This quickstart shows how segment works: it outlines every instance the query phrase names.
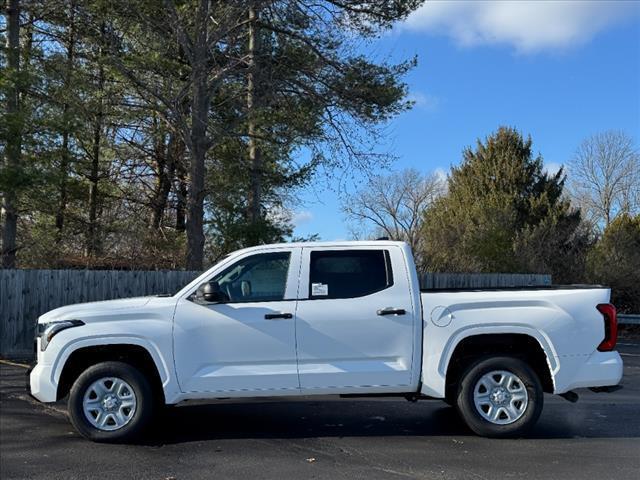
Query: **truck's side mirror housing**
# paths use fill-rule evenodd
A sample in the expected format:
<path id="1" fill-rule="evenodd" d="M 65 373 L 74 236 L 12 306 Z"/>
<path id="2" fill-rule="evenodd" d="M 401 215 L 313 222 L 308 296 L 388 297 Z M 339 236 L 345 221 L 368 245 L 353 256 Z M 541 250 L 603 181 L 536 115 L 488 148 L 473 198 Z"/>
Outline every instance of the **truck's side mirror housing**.
<path id="1" fill-rule="evenodd" d="M 209 303 L 219 303 L 224 301 L 224 295 L 220 289 L 218 282 L 207 282 L 200 285 L 198 289 L 198 297 Z"/>

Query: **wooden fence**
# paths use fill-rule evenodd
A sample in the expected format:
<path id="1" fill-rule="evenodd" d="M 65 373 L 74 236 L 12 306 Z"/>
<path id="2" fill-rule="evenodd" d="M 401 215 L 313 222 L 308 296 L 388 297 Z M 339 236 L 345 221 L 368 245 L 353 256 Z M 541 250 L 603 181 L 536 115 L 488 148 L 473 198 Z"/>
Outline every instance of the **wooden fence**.
<path id="1" fill-rule="evenodd" d="M 197 276 L 199 272 L 181 271 L 106 271 L 84 270 L 0 270 L 0 357 L 30 357 L 33 352 L 33 342 L 36 320 L 42 314 L 57 307 L 77 303 L 167 293 L 174 293 Z M 447 288 L 545 285 L 551 283 L 551 277 L 546 275 L 494 274 L 464 274 L 430 273 L 422 276 L 423 288 Z"/>
<path id="2" fill-rule="evenodd" d="M 540 286 L 551 285 L 552 282 L 551 275 L 543 274 L 525 274 L 491 273 L 486 274 L 474 273 L 426 273 L 421 276 L 421 288 L 426 289 L 455 288 L 487 288 L 510 287 Z"/>
<path id="3" fill-rule="evenodd" d="M 36 320 L 42 314 L 57 307 L 77 303 L 175 292 L 195 278 L 199 272 L 183 271 L 111 271 L 89 270 L 0 270 L 0 357 L 27 357 L 32 355 Z"/>

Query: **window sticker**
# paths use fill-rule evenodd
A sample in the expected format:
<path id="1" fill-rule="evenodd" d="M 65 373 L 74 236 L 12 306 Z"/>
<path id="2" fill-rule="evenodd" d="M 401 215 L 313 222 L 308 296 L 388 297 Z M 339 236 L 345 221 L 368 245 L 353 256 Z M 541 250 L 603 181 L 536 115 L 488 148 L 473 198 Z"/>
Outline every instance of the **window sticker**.
<path id="1" fill-rule="evenodd" d="M 328 286 L 327 284 L 319 283 L 312 283 L 312 296 L 327 296 L 328 294 Z"/>

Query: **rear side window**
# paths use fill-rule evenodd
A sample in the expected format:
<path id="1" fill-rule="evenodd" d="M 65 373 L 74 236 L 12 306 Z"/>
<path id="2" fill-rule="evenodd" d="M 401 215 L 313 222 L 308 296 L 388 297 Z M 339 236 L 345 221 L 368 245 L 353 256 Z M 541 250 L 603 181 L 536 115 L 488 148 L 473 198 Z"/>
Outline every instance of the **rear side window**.
<path id="1" fill-rule="evenodd" d="M 334 299 L 360 297 L 386 289 L 393 284 L 393 279 L 389 254 L 387 250 L 347 250 L 343 251 L 312 251 L 310 258 L 310 272 L 309 299 Z"/>

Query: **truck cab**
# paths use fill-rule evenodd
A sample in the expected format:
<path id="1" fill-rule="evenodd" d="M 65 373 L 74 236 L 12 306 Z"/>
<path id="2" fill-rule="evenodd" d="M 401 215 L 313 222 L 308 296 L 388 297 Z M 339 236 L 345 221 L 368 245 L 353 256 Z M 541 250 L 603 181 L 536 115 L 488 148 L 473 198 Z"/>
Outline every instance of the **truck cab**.
<path id="1" fill-rule="evenodd" d="M 402 246 L 396 244 L 364 245 L 356 247 L 315 246 L 305 247 L 275 246 L 246 251 L 225 261 L 219 270 L 198 280 L 179 293 L 185 300 L 177 303 L 174 319 L 176 373 L 182 391 L 187 395 L 194 393 L 253 395 L 269 395 L 408 391 L 416 389 L 419 383 L 420 365 L 419 331 L 421 320 L 419 292 L 415 291 Z M 197 290 L 202 283 L 215 285 L 218 296 L 208 302 Z"/>

